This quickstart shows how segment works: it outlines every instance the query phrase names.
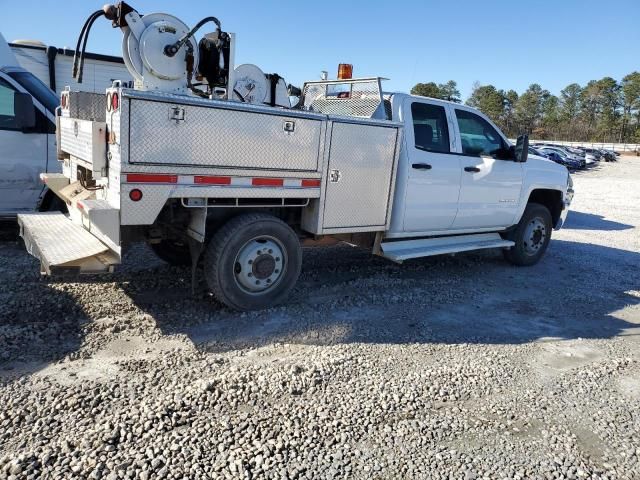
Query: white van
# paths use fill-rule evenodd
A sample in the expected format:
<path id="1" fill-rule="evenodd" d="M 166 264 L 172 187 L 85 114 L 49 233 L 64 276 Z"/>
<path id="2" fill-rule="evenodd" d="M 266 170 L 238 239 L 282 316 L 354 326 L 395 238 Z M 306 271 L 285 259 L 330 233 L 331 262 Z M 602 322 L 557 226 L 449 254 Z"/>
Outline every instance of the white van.
<path id="1" fill-rule="evenodd" d="M 83 84 L 76 84 L 71 77 L 73 52 L 32 42 L 21 42 L 8 44 L 0 33 L 0 218 L 15 218 L 17 213 L 38 210 L 57 210 L 63 206 L 62 202 L 41 183 L 40 172 L 58 173 L 62 170 L 56 158 L 55 133 L 55 110 L 59 103 L 59 92 L 68 84 L 75 90 L 94 92 L 104 92 L 114 78 L 121 78 L 126 81 L 131 78 L 121 58 L 91 54 L 87 54 Z"/>

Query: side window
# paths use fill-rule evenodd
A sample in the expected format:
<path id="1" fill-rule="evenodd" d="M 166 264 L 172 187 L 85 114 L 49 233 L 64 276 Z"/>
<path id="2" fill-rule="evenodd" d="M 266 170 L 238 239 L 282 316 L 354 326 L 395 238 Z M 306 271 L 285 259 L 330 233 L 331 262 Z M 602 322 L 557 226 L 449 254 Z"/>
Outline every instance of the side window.
<path id="1" fill-rule="evenodd" d="M 14 110 L 15 101 L 14 97 L 16 92 L 14 88 L 1 78 L 0 81 L 0 129 L 5 130 L 18 130 L 18 125 L 16 119 L 15 108 Z"/>
<path id="2" fill-rule="evenodd" d="M 414 102 L 411 107 L 413 123 L 415 143 L 415 147 L 419 149 L 433 152 L 450 153 L 449 134 L 446 113 L 444 107 L 424 103 Z"/>
<path id="3" fill-rule="evenodd" d="M 7 82 L 0 77 L 0 130 L 17 130 L 24 131 L 19 125 L 18 116 L 20 114 L 15 111 L 15 96 L 17 91 Z M 55 125 L 37 108 L 35 108 L 35 123 L 34 127 L 29 129 L 29 133 L 55 134 Z"/>
<path id="4" fill-rule="evenodd" d="M 496 156 L 504 152 L 507 147 L 504 141 L 495 128 L 488 123 L 485 119 L 473 113 L 463 110 L 455 109 L 459 129 L 462 146 L 462 150 L 464 154 L 478 156 L 482 155 L 491 156 Z"/>

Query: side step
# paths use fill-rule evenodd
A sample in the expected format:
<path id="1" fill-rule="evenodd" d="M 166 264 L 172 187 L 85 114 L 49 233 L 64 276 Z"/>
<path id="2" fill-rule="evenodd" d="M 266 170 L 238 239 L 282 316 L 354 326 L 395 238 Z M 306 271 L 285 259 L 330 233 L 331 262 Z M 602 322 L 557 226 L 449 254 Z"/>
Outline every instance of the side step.
<path id="1" fill-rule="evenodd" d="M 24 240 L 28 252 L 41 261 L 41 270 L 44 274 L 87 273 L 103 273 L 113 271 L 113 266 L 120 263 L 120 257 L 84 228 L 74 223 L 64 214 L 57 212 L 18 214 L 18 221 L 20 228 L 20 234 Z"/>
<path id="2" fill-rule="evenodd" d="M 453 236 L 402 241 L 384 242 L 381 244 L 382 256 L 397 262 L 401 262 L 408 259 L 467 251 L 492 248 L 508 248 L 515 245 L 514 241 L 503 240 L 498 233 L 489 233 L 487 234 L 480 234 Z"/>

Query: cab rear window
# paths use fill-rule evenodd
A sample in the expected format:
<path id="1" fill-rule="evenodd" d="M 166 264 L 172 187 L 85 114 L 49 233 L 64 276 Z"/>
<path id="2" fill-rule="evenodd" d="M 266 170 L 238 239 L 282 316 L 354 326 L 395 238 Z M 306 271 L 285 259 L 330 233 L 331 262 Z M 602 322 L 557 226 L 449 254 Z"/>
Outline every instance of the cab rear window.
<path id="1" fill-rule="evenodd" d="M 414 131 L 415 147 L 421 150 L 443 153 L 450 153 L 449 134 L 446 113 L 444 107 L 425 103 L 414 102 L 411 107 Z"/>

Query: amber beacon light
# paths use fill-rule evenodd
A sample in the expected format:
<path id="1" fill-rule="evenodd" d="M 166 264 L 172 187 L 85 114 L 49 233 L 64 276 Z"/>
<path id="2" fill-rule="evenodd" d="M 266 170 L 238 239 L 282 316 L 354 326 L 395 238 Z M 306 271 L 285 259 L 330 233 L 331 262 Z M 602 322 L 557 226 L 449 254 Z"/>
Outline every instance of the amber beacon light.
<path id="1" fill-rule="evenodd" d="M 351 79 L 353 75 L 353 65 L 351 64 L 339 64 L 338 71 L 338 79 L 342 80 L 347 79 Z"/>

